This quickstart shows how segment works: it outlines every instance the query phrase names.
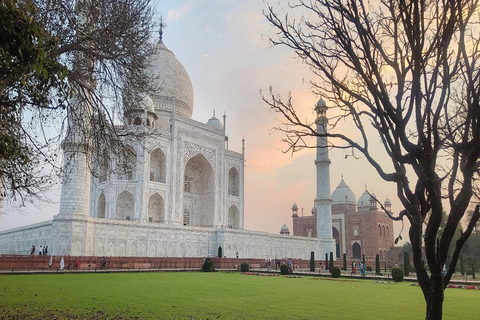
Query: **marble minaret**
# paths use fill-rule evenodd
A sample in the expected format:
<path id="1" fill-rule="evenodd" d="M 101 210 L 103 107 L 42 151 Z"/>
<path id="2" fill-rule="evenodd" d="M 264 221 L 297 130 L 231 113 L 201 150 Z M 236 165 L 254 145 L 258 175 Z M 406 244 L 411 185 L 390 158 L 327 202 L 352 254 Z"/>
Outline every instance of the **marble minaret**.
<path id="1" fill-rule="evenodd" d="M 315 110 L 317 115 L 316 123 L 318 135 L 317 138 L 317 151 L 315 163 L 317 176 L 316 177 L 316 197 L 314 201 L 317 212 L 317 238 L 321 239 L 325 244 L 324 249 L 326 252 L 323 253 L 335 252 L 335 242 L 332 233 L 332 219 L 331 206 L 332 202 L 330 190 L 330 175 L 329 170 L 331 162 L 328 155 L 328 141 L 325 136 L 327 129 L 328 120 L 326 114 L 327 108 L 324 99 L 320 99 L 315 106 Z"/>

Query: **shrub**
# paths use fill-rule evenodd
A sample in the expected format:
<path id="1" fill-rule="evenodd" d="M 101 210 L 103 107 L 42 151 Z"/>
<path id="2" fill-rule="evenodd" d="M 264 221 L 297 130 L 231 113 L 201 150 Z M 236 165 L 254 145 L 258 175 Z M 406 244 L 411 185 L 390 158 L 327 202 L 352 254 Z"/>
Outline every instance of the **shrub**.
<path id="1" fill-rule="evenodd" d="M 330 257 L 329 266 L 329 270 L 332 270 L 330 269 L 334 266 L 333 257 L 333 252 L 330 252 Z"/>
<path id="2" fill-rule="evenodd" d="M 472 264 L 472 277 L 475 281 L 476 276 L 475 278 L 475 271 L 474 264 Z"/>
<path id="3" fill-rule="evenodd" d="M 310 263 L 310 271 L 313 272 L 315 271 L 315 254 L 312 250 L 311 252 Z"/>
<path id="4" fill-rule="evenodd" d="M 214 271 L 213 262 L 211 259 L 212 258 L 206 258 L 202 266 L 202 271 L 205 272 L 209 272 Z"/>
<path id="5" fill-rule="evenodd" d="M 242 264 L 241 262 L 240 270 L 241 268 L 241 272 L 248 272 L 249 270 L 249 264 L 247 262 L 243 262 Z"/>
<path id="6" fill-rule="evenodd" d="M 404 277 L 404 273 L 403 269 L 396 267 L 392 269 L 392 277 L 394 281 L 398 282 L 402 282 Z"/>
<path id="7" fill-rule="evenodd" d="M 376 254 L 376 274 L 379 275 L 380 275 L 380 263 L 379 254 Z"/>
<path id="8" fill-rule="evenodd" d="M 372 267 L 371 266 L 367 266 L 366 269 L 367 272 L 371 272 L 372 271 Z"/>
<path id="9" fill-rule="evenodd" d="M 288 265 L 284 264 L 283 263 L 280 267 L 280 271 L 282 275 L 287 275 L 288 273 Z"/>
<path id="10" fill-rule="evenodd" d="M 404 252 L 404 272 L 405 276 L 409 276 L 410 270 L 410 261 L 409 254 L 408 252 Z"/>
<path id="11" fill-rule="evenodd" d="M 331 273 L 332 278 L 339 278 L 341 273 L 340 268 L 336 266 L 333 266 L 330 271 Z"/>
<path id="12" fill-rule="evenodd" d="M 343 270 L 346 271 L 347 269 L 347 264 L 346 253 L 344 253 L 343 256 Z"/>
<path id="13" fill-rule="evenodd" d="M 325 270 L 329 270 L 328 255 L 328 253 L 325 253 Z"/>

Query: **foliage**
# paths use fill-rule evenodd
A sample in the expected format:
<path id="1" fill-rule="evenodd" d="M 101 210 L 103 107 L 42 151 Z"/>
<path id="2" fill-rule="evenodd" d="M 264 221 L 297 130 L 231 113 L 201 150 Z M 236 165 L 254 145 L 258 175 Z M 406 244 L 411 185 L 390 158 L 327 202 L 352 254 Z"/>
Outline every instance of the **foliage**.
<path id="1" fill-rule="evenodd" d="M 406 0 L 382 1 L 373 5 L 364 1 L 320 0 L 316 1 L 296 0 L 288 12 L 270 7 L 264 12 L 275 33 L 271 38 L 271 44 L 291 48 L 300 61 L 310 67 L 315 78 L 310 81 L 311 88 L 328 104 L 329 120 L 323 102 L 316 106 L 317 119 L 306 118 L 296 110 L 291 96 L 284 98 L 270 90 L 264 101 L 283 117 L 275 129 L 285 134 L 286 150 L 294 152 L 308 147 L 317 148 L 312 136 L 330 137 L 327 148 L 337 147 L 350 152 L 345 155 L 354 159 L 363 158 L 374 168 L 381 178 L 396 185 L 397 195 L 405 209 L 395 215 L 382 207 L 385 214 L 397 222 L 407 219 L 410 224 L 409 232 L 417 278 L 426 302 L 427 319 L 442 319 L 444 291 L 454 271 L 461 250 L 480 217 L 480 206 L 476 206 L 473 216 L 466 215 L 472 196 L 479 191 L 478 177 L 480 158 L 480 100 L 479 80 L 480 40 L 478 33 L 480 2 L 476 0 L 456 1 L 428 1 Z M 455 242 L 455 231 L 464 217 L 469 219 L 461 236 Z M 442 277 L 442 269 L 447 260 L 452 242 L 455 243 L 446 275 Z M 316 131 L 316 123 L 327 125 L 330 119 L 330 130 Z M 379 134 L 380 148 L 373 148 L 371 137 Z M 439 234 L 444 208 L 448 210 L 443 232 Z M 340 123 L 349 130 L 343 132 L 336 126 Z"/>
<path id="2" fill-rule="evenodd" d="M 365 265 L 365 254 L 362 254 L 362 260 L 364 267 Z"/>
<path id="3" fill-rule="evenodd" d="M 205 272 L 210 272 L 215 271 L 213 264 L 213 260 L 212 262 L 211 258 L 205 258 L 204 262 L 202 266 L 202 271 Z"/>
<path id="4" fill-rule="evenodd" d="M 367 266 L 366 269 L 367 272 L 371 272 L 372 271 L 372 267 L 371 266 Z"/>
<path id="5" fill-rule="evenodd" d="M 410 270 L 410 262 L 409 253 L 405 251 L 404 254 L 404 272 L 405 276 L 409 276 Z"/>
<path id="6" fill-rule="evenodd" d="M 347 264 L 346 253 L 344 253 L 343 256 L 343 270 L 346 271 L 347 269 Z"/>
<path id="7" fill-rule="evenodd" d="M 329 270 L 329 266 L 328 253 L 325 253 L 325 270 Z"/>
<path id="8" fill-rule="evenodd" d="M 333 256 L 333 252 L 330 252 L 329 268 L 330 271 L 334 265 Z"/>
<path id="9" fill-rule="evenodd" d="M 141 134 L 120 132 L 114 125 L 112 110 L 123 115 L 125 106 L 134 101 L 139 101 L 141 93 L 151 89 L 152 80 L 144 71 L 153 48 L 151 37 L 153 26 L 153 11 L 149 0 L 81 0 L 42 1 L 38 0 L 4 0 L 0 5 L 0 79 L 0 188 L 8 195 L 15 197 L 20 196 L 22 201 L 42 198 L 43 192 L 51 185 L 58 182 L 55 178 L 62 171 L 58 164 L 60 139 L 73 139 L 69 129 L 74 123 L 79 142 L 85 145 L 89 161 L 100 156 L 93 151 L 109 150 L 107 157 L 116 157 L 126 153 L 125 135 L 134 138 Z M 96 174 L 95 166 L 88 163 L 92 173 Z M 93 149 L 91 145 L 103 147 Z"/>
<path id="10" fill-rule="evenodd" d="M 288 265 L 286 264 L 282 264 L 280 267 L 280 273 L 283 275 L 287 275 L 288 273 Z"/>
<path id="11" fill-rule="evenodd" d="M 404 270 L 398 267 L 393 267 L 391 271 L 392 273 L 392 277 L 394 281 L 398 282 L 402 282 L 404 277 Z"/>
<path id="12" fill-rule="evenodd" d="M 339 267 L 335 266 L 333 266 L 330 271 L 332 278 L 339 278 L 341 274 L 341 271 Z"/>
<path id="13" fill-rule="evenodd" d="M 473 263 L 472 266 L 472 277 L 475 281 L 476 277 L 475 272 L 475 267 Z"/>
<path id="14" fill-rule="evenodd" d="M 315 271 L 315 254 L 312 250 L 310 260 L 310 271 L 313 272 Z"/>
<path id="15" fill-rule="evenodd" d="M 241 268 L 241 272 L 248 272 L 249 270 L 249 264 L 247 262 L 243 262 L 242 264 L 241 262 L 240 270 Z"/>
<path id="16" fill-rule="evenodd" d="M 380 271 L 381 267 L 380 269 L 380 263 L 379 254 L 376 254 L 376 262 L 375 269 L 376 267 L 375 271 L 377 275 L 379 275 L 381 270 Z"/>

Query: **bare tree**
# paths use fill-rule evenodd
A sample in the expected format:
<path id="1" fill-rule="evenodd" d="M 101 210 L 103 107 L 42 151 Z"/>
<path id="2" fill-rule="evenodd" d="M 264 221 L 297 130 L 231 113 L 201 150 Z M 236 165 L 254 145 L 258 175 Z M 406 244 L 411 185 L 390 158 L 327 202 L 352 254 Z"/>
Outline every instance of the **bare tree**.
<path id="1" fill-rule="evenodd" d="M 417 277 L 426 301 L 426 319 L 442 319 L 444 292 L 454 272 L 460 251 L 479 218 L 478 204 L 464 232 L 458 239 L 445 277 L 442 272 L 455 231 L 471 202 L 473 190 L 477 183 L 480 152 L 480 112 L 479 25 L 480 21 L 478 0 L 395 0 L 373 3 L 360 0 L 298 0 L 280 15 L 271 5 L 264 13 L 276 32 L 271 38 L 271 44 L 290 47 L 303 63 L 307 64 L 315 77 L 311 82 L 314 91 L 327 101 L 334 118 L 330 132 L 324 135 L 339 143 L 332 143 L 329 147 L 347 148 L 365 157 L 383 179 L 396 184 L 398 197 L 405 209 L 397 216 L 390 216 L 395 220 L 408 219 L 411 225 L 409 233 Z M 284 132 L 288 150 L 295 151 L 305 147 L 317 147 L 309 144 L 306 137 L 318 135 L 312 122 L 304 121 L 299 118 L 290 98 L 283 100 L 270 89 L 270 95 L 263 98 L 273 110 L 280 113 L 284 120 L 276 129 Z M 381 152 L 372 152 L 370 127 L 379 135 L 383 147 Z M 334 131 L 339 120 L 351 122 L 352 135 Z M 439 234 L 443 209 L 449 214 L 443 232 Z M 391 162 L 387 166 L 381 161 L 386 158 Z"/>
<path id="2" fill-rule="evenodd" d="M 129 152 L 124 142 L 126 135 L 143 136 L 146 132 L 128 132 L 120 130 L 113 124 L 122 122 L 123 118 L 114 119 L 115 114 L 122 116 L 126 108 L 141 101 L 142 93 L 149 91 L 151 81 L 144 71 L 148 64 L 148 58 L 153 49 L 154 14 L 150 0 L 6 0 L 0 7 L 5 15 L 13 20 L 10 28 L 0 29 L 0 37 L 7 35 L 12 39 L 7 43 L 1 40 L 0 61 L 7 62 L 5 69 L 9 77 L 0 76 L 1 104 L 0 124 L 5 135 L 11 142 L 6 150 L 12 152 L 0 154 L 0 176 L 5 193 L 13 196 L 36 197 L 53 181 L 53 177 L 62 170 L 57 159 L 59 142 L 72 140 L 83 141 L 89 159 L 106 155 L 118 158 L 119 154 Z M 68 128 L 67 121 L 76 126 L 75 138 L 69 137 L 73 134 Z M 47 168 L 54 170 L 50 178 Z"/>

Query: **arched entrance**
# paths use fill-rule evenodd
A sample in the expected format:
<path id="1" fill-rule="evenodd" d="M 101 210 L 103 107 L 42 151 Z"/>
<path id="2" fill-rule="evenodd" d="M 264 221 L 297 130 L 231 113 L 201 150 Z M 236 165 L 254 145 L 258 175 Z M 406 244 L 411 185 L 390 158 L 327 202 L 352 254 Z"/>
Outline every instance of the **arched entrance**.
<path id="1" fill-rule="evenodd" d="M 133 195 L 129 192 L 128 191 L 124 191 L 117 197 L 115 218 L 118 220 L 133 220 L 134 218 L 134 199 Z"/>
<path id="2" fill-rule="evenodd" d="M 185 168 L 184 181 L 184 204 L 191 204 L 191 210 L 189 219 L 190 225 L 195 226 L 212 227 L 214 220 L 214 185 L 213 170 L 210 164 L 203 155 L 197 154 L 188 161 Z"/>
<path id="3" fill-rule="evenodd" d="M 356 242 L 352 245 L 353 259 L 361 259 L 361 249 L 360 245 Z"/>

